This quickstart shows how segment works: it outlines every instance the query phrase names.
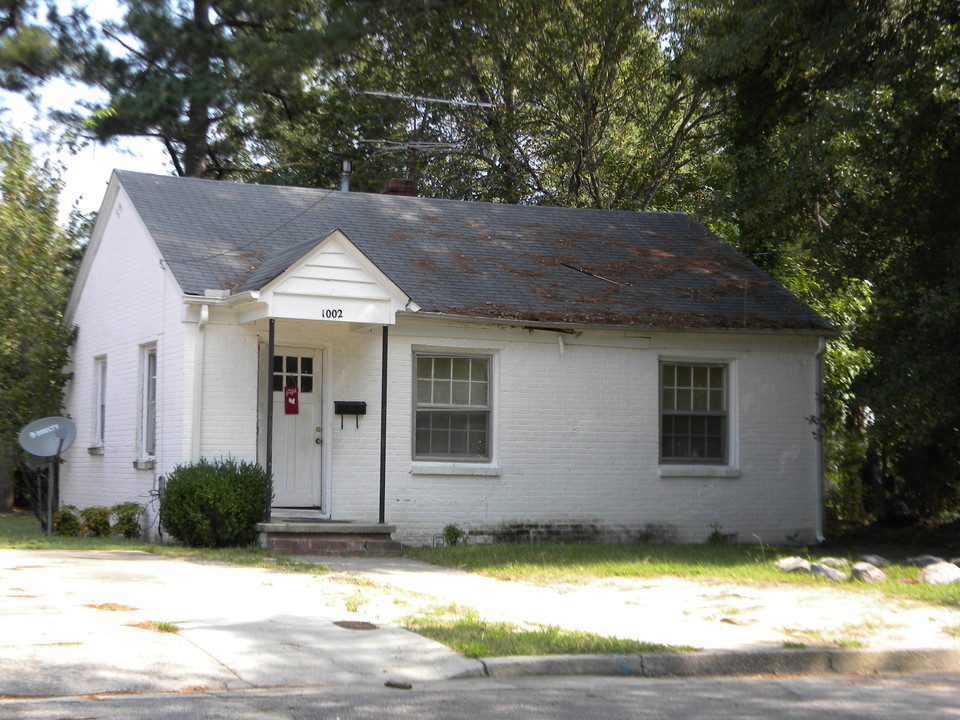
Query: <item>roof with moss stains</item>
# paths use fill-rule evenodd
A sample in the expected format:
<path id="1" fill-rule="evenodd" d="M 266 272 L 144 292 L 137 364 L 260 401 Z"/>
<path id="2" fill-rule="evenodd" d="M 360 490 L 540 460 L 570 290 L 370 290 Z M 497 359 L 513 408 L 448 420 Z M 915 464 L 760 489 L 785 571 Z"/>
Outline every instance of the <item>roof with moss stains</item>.
<path id="1" fill-rule="evenodd" d="M 685 214 L 598 210 L 482 203 L 192 179 L 118 171 L 118 178 L 185 293 L 201 294 L 209 288 L 240 292 L 262 288 L 337 228 L 425 312 L 536 322 L 664 328 L 794 330 L 833 334 L 833 327 L 735 249 Z"/>

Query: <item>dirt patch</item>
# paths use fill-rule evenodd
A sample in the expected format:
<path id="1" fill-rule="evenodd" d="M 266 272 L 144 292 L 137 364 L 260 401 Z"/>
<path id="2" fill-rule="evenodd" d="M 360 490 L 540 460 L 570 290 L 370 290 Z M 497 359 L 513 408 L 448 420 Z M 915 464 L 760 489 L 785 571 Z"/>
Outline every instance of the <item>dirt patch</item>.
<path id="1" fill-rule="evenodd" d="M 135 611 L 139 608 L 116 603 L 102 603 L 98 604 L 87 604 L 84 606 L 94 609 L 106 611 Z"/>
<path id="2" fill-rule="evenodd" d="M 539 624 L 670 645 L 688 645 L 704 649 L 807 648 L 883 649 L 892 648 L 960 648 L 960 607 L 943 607 L 890 598 L 868 588 L 791 586 L 700 581 L 670 577 L 650 578 L 598 578 L 575 584 L 540 584 L 518 581 L 509 582 L 463 573 L 423 569 L 403 572 L 391 567 L 388 571 L 338 572 L 326 579 L 324 593 L 331 603 L 352 602 L 351 609 L 361 618 L 385 624 L 448 604 L 474 609 L 484 619 L 524 625 Z"/>

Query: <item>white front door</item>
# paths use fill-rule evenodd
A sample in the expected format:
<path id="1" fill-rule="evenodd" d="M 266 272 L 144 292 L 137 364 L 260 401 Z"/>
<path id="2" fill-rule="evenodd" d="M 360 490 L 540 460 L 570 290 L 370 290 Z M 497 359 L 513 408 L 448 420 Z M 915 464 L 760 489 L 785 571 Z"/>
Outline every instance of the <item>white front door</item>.
<path id="1" fill-rule="evenodd" d="M 320 508 L 322 498 L 321 467 L 322 448 L 320 351 L 285 347 L 276 349 L 270 365 L 273 408 L 273 442 L 272 461 L 274 498 L 272 507 Z"/>

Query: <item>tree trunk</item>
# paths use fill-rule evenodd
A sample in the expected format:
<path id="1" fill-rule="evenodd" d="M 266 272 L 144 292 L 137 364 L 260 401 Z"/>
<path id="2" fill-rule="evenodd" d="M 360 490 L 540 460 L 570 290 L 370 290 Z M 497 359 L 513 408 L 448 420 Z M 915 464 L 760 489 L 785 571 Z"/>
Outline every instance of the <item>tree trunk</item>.
<path id="1" fill-rule="evenodd" d="M 193 46 L 194 60 L 194 74 L 188 99 L 186 132 L 184 137 L 183 170 L 185 176 L 190 177 L 203 178 L 206 174 L 208 159 L 208 137 L 210 125 L 210 88 L 214 86 L 210 79 L 211 71 L 210 53 L 212 49 L 211 24 L 209 18 L 210 0 L 194 0 L 194 23 L 198 39 Z"/>
<path id="2" fill-rule="evenodd" d="M 15 448 L 11 445 L 4 443 L 0 443 L 0 512 L 8 512 L 13 509 L 15 496 Z"/>

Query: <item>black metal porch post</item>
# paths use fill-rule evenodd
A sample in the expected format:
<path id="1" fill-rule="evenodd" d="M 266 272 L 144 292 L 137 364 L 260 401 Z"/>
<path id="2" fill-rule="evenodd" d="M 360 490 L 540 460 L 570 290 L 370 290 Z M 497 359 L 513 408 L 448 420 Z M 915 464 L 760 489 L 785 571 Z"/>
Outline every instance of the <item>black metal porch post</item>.
<path id="1" fill-rule="evenodd" d="M 273 359 L 275 351 L 275 319 L 271 318 L 269 322 L 266 392 L 267 411 L 265 455 L 265 470 L 267 477 L 266 491 L 264 501 L 264 522 L 270 522 L 273 491 L 272 473 L 273 429 Z"/>
<path id="2" fill-rule="evenodd" d="M 386 445 L 387 423 L 387 387 L 388 373 L 387 369 L 388 355 L 388 326 L 384 325 L 382 329 L 381 392 L 381 416 L 380 439 L 380 467 L 379 510 L 379 524 L 385 524 L 385 494 L 386 472 Z"/>

